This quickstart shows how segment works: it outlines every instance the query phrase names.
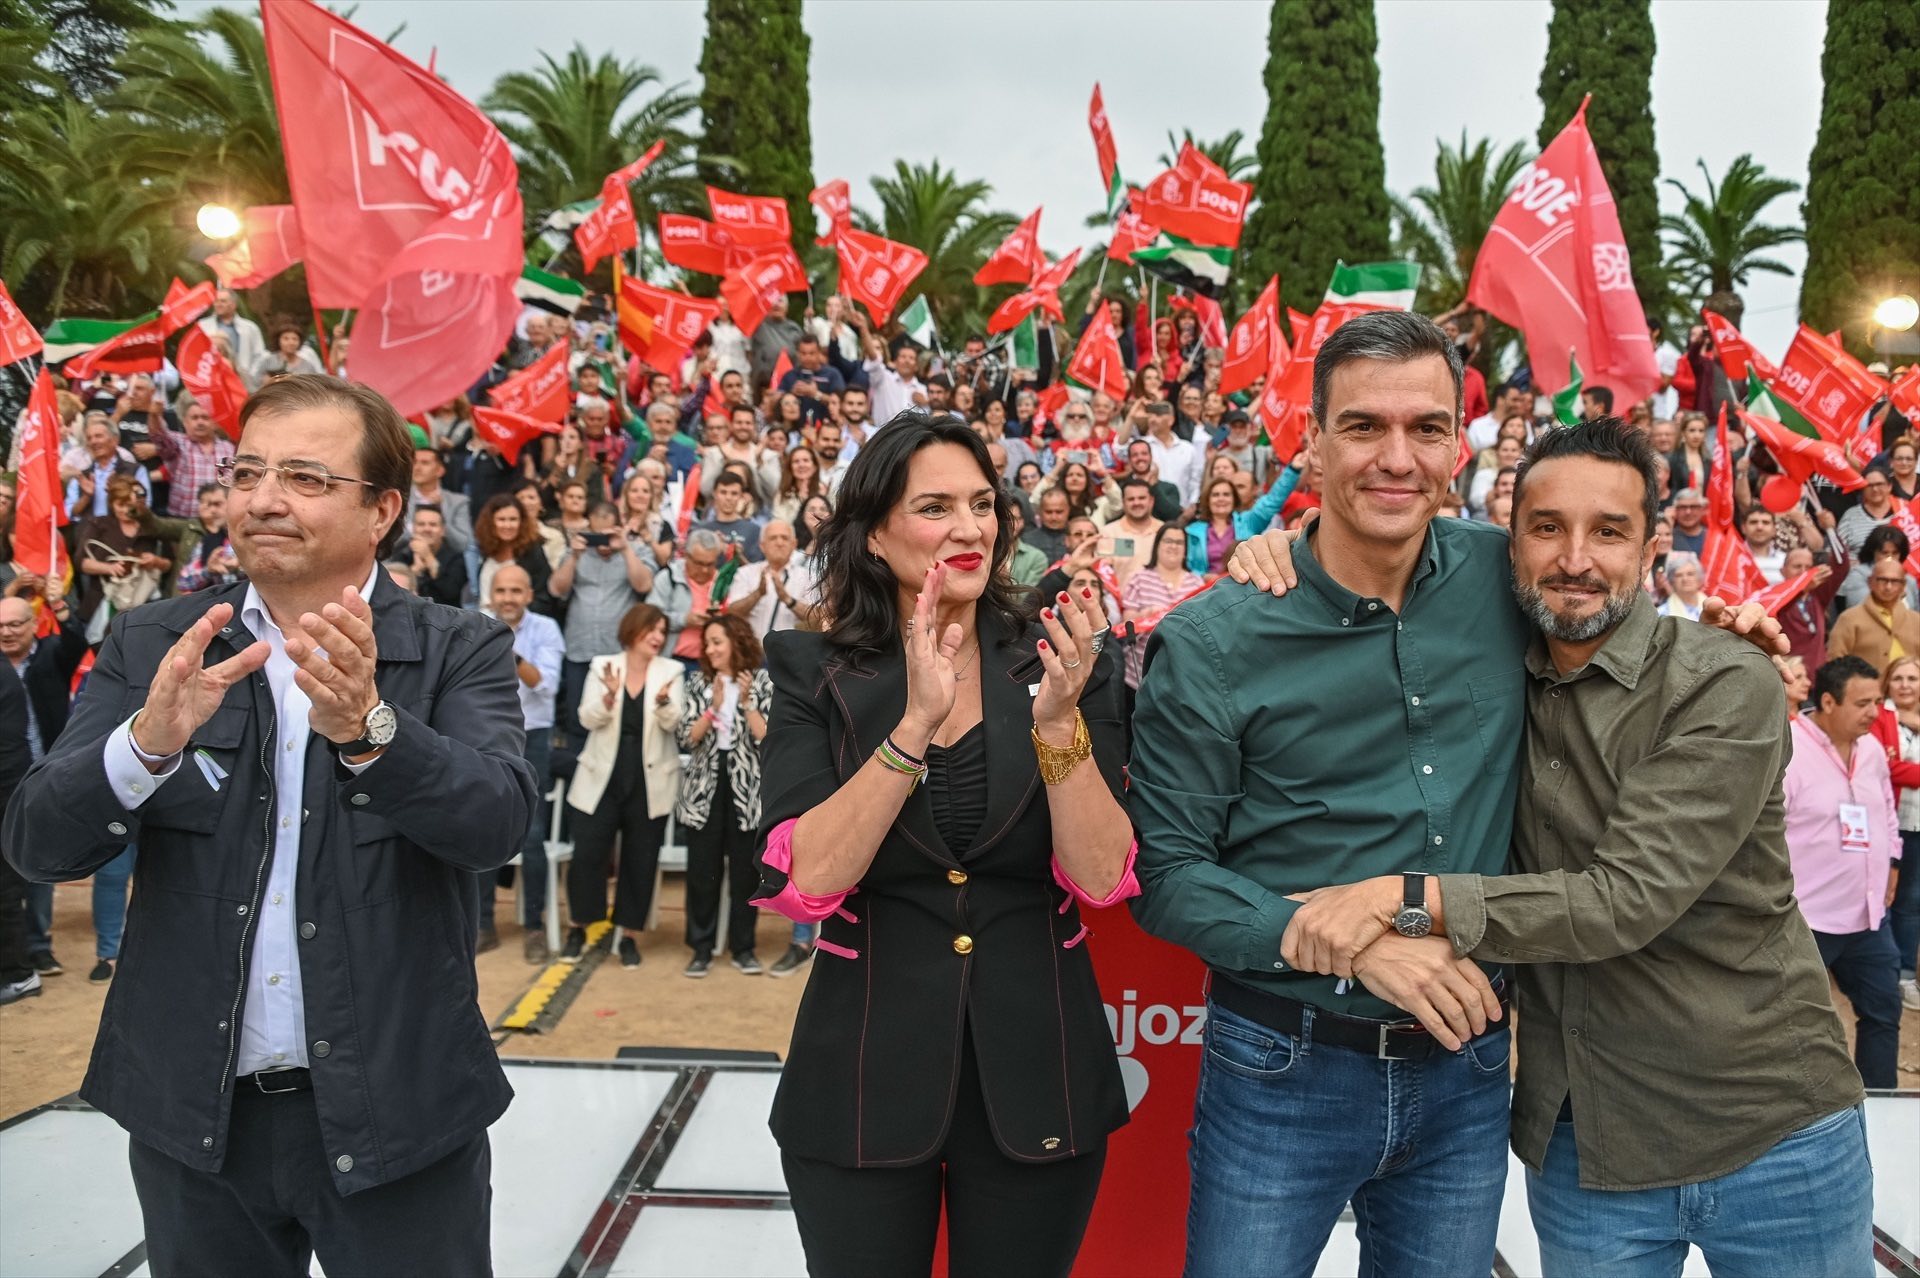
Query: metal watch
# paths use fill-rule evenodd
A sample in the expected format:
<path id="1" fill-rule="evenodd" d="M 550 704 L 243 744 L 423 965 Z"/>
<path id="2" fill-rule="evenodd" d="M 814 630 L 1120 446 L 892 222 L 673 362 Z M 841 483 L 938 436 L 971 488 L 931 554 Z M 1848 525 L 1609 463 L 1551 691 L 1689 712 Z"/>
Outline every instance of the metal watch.
<path id="1" fill-rule="evenodd" d="M 1402 936 L 1413 938 L 1423 937 L 1431 933 L 1434 920 L 1425 905 L 1427 875 L 1423 873 L 1405 873 L 1403 877 L 1403 905 L 1392 921 L 1394 929 Z"/>
<path id="2" fill-rule="evenodd" d="M 362 734 L 358 739 L 336 745 L 335 749 L 339 754 L 350 757 L 370 753 L 391 743 L 397 733 L 398 722 L 396 712 L 390 704 L 382 700 L 369 711 L 364 721 Z"/>

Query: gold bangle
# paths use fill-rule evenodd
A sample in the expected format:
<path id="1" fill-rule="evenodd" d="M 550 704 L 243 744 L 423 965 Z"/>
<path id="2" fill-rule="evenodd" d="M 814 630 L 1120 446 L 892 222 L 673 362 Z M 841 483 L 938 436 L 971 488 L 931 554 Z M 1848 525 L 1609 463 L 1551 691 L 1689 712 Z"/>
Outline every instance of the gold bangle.
<path id="1" fill-rule="evenodd" d="M 1092 756 L 1092 743 L 1084 717 L 1077 708 L 1073 742 L 1066 748 L 1052 746 L 1041 738 L 1036 724 L 1031 731 L 1041 775 L 1044 782 L 1051 785 L 1064 781 L 1081 761 Z"/>

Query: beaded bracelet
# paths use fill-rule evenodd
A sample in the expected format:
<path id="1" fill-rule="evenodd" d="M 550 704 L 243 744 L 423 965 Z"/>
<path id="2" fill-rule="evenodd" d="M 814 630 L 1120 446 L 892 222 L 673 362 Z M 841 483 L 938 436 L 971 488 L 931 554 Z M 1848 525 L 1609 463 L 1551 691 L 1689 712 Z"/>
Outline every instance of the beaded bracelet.
<path id="1" fill-rule="evenodd" d="M 927 771 L 926 761 L 909 755 L 894 744 L 889 735 L 876 749 L 874 756 L 885 768 L 923 782 Z"/>

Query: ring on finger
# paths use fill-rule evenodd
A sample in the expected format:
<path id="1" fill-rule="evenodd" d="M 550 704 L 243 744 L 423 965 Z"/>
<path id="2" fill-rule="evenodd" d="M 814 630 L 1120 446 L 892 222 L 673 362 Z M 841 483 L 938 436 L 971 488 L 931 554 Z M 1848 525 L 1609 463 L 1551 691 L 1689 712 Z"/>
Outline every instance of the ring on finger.
<path id="1" fill-rule="evenodd" d="M 1064 669 L 1074 669 L 1079 667 L 1082 663 L 1079 659 L 1073 661 L 1063 662 Z"/>

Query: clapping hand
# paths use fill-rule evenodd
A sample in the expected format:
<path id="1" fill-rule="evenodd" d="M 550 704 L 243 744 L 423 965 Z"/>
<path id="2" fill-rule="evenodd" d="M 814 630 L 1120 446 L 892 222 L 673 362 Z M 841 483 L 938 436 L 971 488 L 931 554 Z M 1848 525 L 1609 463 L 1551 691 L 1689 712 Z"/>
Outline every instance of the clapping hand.
<path id="1" fill-rule="evenodd" d="M 619 688 L 619 680 L 610 665 L 602 667 L 600 675 L 604 690 L 604 707 L 611 710 L 615 703 Z M 666 697 L 667 689 L 662 687 L 660 698 Z M 656 703 L 665 703 L 658 698 Z"/>
<path id="2" fill-rule="evenodd" d="M 296 664 L 295 683 L 310 699 L 309 723 L 314 732 L 339 745 L 361 737 L 368 713 L 381 701 L 374 683 L 377 671 L 377 645 L 371 624 L 371 609 L 356 589 L 343 588 L 340 601 L 299 617 L 297 633 L 289 633 L 285 645 L 287 656 Z"/>
<path id="3" fill-rule="evenodd" d="M 204 654 L 215 633 L 228 623 L 234 612 L 233 604 L 223 603 L 213 606 L 176 641 L 156 671 L 143 706 L 131 723 L 134 742 L 147 755 L 170 756 L 180 752 L 218 707 L 230 686 L 263 667 L 272 649 L 264 641 L 254 642 L 237 654 L 210 667 L 204 666 Z"/>
<path id="4" fill-rule="evenodd" d="M 1044 674 L 1032 707 L 1036 729 L 1047 743 L 1064 748 L 1074 739 L 1079 700 L 1094 667 L 1093 635 L 1109 627 L 1102 602 L 1093 589 L 1082 587 L 1059 593 L 1052 608 L 1042 609 L 1041 620 L 1048 637 L 1038 645 Z"/>
<path id="5" fill-rule="evenodd" d="M 904 645 L 907 669 L 907 704 L 903 722 L 916 733 L 923 732 L 930 739 L 950 713 L 956 697 L 956 673 L 954 659 L 964 638 L 959 624 L 949 624 L 937 639 L 933 632 L 936 624 L 936 609 L 948 570 L 944 563 L 936 563 L 928 572 L 915 604 Z"/>

